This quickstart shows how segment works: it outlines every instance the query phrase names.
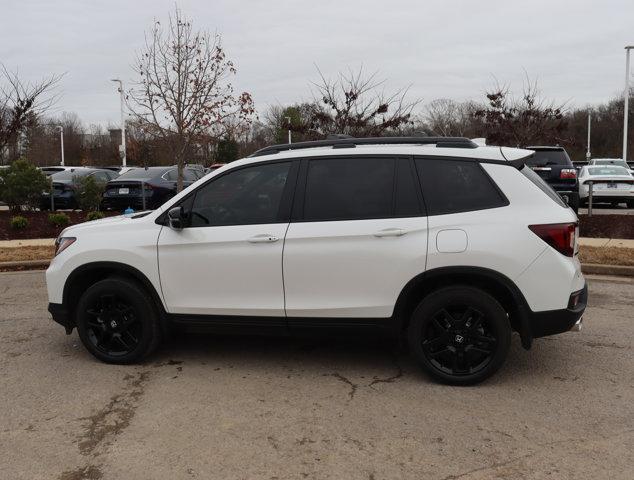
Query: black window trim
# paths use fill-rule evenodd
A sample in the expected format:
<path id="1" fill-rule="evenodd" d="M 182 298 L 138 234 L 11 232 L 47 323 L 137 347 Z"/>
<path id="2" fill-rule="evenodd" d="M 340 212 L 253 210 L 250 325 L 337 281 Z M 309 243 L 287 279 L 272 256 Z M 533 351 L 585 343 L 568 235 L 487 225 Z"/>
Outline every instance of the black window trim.
<path id="1" fill-rule="evenodd" d="M 425 194 L 421 180 L 420 173 L 416 164 L 416 160 L 430 160 L 453 161 L 465 161 L 475 163 L 499 195 L 502 201 L 500 205 L 488 207 L 471 208 L 444 213 L 433 213 L 429 211 L 429 208 L 426 209 L 428 216 L 433 216 L 448 215 L 486 210 L 497 208 L 503 208 L 509 206 L 510 202 L 504 193 L 480 163 L 487 163 L 500 164 L 498 163 L 469 157 L 468 158 L 449 156 L 427 155 L 413 155 L 414 166 L 417 173 L 416 177 L 425 205 L 427 207 L 427 202 L 425 199 Z"/>
<path id="2" fill-rule="evenodd" d="M 192 207 L 195 200 L 195 196 L 200 189 L 224 176 L 244 169 L 263 165 L 283 163 L 290 163 L 289 171 L 284 189 L 281 198 L 276 221 L 268 224 L 280 224 L 289 223 L 293 199 L 295 194 L 300 159 L 292 158 L 283 158 L 258 162 L 254 162 L 239 166 L 223 172 L 210 178 L 185 196 L 178 202 L 174 204 L 167 210 L 157 217 L 155 223 L 165 226 L 169 225 L 167 219 L 167 214 L 170 209 L 178 207 L 182 205 L 192 198 Z M 185 224 L 184 228 L 217 228 L 233 226 L 255 225 L 260 223 L 239 223 L 241 224 L 215 225 L 191 227 Z"/>
<path id="3" fill-rule="evenodd" d="M 301 158 L 301 161 L 295 194 L 295 200 L 291 216 L 291 223 L 317 223 L 347 221 L 357 221 L 398 218 L 423 218 L 427 216 L 425 205 L 416 173 L 412 155 L 406 154 L 363 154 L 359 153 L 350 155 L 340 154 L 341 155 L 308 156 Z M 313 220 L 311 219 L 305 219 L 304 212 L 306 193 L 308 166 L 309 161 L 315 161 L 333 159 L 353 159 L 355 158 L 385 158 L 394 160 L 394 165 L 391 207 L 389 216 L 381 216 L 358 218 L 342 218 Z M 418 215 L 395 215 L 396 186 L 398 170 L 405 164 L 409 165 L 410 171 L 414 178 L 417 193 L 419 210 Z"/>

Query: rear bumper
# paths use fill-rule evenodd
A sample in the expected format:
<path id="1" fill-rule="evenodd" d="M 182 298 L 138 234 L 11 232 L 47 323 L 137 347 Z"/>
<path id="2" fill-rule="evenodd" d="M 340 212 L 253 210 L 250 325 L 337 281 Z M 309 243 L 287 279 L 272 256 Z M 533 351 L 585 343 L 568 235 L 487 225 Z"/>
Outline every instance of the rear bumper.
<path id="1" fill-rule="evenodd" d="M 75 326 L 74 322 L 71 317 L 69 310 L 63 305 L 54 303 L 49 303 L 48 310 L 51 314 L 54 321 L 61 325 L 65 328 L 67 334 L 70 334 Z"/>
<path id="2" fill-rule="evenodd" d="M 568 307 L 566 309 L 545 311 L 541 312 L 530 312 L 528 321 L 533 339 L 537 338 L 566 332 L 572 329 L 580 320 L 585 310 L 587 303 L 588 292 L 586 283 L 582 289 L 571 294 Z"/>

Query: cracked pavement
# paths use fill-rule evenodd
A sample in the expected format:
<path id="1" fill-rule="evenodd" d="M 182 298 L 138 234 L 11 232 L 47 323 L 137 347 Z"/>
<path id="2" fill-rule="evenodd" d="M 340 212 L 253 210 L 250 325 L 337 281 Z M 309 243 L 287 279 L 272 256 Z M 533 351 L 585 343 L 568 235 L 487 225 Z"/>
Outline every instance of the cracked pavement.
<path id="1" fill-rule="evenodd" d="M 505 366 L 494 378 L 476 387 L 447 387 L 430 382 L 403 351 L 382 340 L 253 338 L 188 334 L 177 337 L 140 366 L 109 366 L 96 361 L 80 346 L 76 331 L 69 337 L 48 316 L 43 272 L 0 274 L 0 451 L 2 455 L 0 479 L 291 479 L 494 479 L 631 479 L 634 454 L 634 281 L 590 278 L 590 305 L 585 316 L 583 331 L 537 340 L 531 352 L 522 350 L 516 337 Z"/>

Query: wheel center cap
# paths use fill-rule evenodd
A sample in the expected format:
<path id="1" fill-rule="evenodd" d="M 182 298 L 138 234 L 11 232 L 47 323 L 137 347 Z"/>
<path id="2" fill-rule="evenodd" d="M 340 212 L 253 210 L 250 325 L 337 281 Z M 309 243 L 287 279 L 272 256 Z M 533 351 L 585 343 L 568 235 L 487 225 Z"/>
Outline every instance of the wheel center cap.
<path id="1" fill-rule="evenodd" d="M 459 344 L 462 344 L 464 341 L 464 337 L 462 335 L 458 334 L 455 337 L 455 342 Z"/>

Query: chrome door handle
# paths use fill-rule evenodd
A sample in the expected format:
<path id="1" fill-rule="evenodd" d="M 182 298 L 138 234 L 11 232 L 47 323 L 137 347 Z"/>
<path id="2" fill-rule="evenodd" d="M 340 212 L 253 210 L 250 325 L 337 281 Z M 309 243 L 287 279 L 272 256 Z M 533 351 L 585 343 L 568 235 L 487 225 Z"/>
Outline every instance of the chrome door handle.
<path id="1" fill-rule="evenodd" d="M 374 233 L 375 238 L 376 237 L 381 237 L 400 236 L 404 235 L 407 233 L 405 230 L 398 228 L 387 228 Z"/>
<path id="2" fill-rule="evenodd" d="M 279 240 L 279 237 L 267 234 L 261 234 L 252 237 L 248 239 L 248 242 L 253 243 L 271 243 L 275 242 Z"/>

